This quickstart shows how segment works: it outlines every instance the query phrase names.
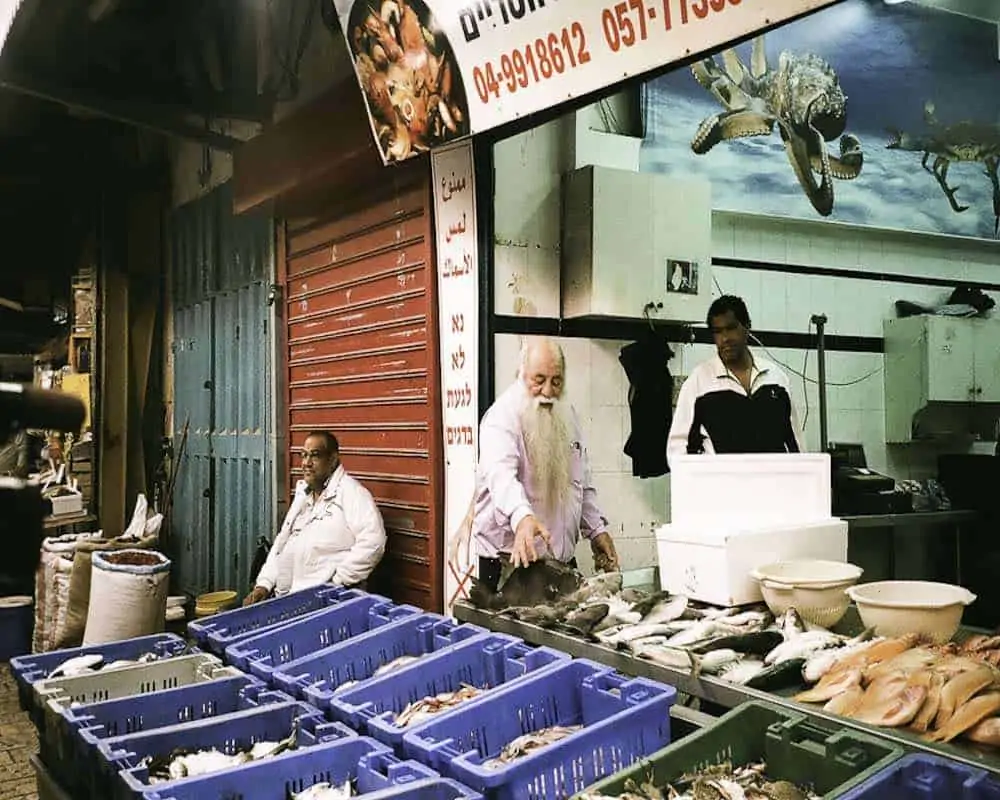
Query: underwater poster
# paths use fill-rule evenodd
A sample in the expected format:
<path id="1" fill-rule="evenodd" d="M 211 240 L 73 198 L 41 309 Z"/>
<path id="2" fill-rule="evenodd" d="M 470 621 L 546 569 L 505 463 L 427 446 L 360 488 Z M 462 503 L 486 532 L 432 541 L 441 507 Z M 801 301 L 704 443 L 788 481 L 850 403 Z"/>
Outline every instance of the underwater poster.
<path id="1" fill-rule="evenodd" d="M 757 39 L 652 80 L 645 87 L 645 131 L 640 170 L 710 178 L 714 207 L 721 210 L 836 221 L 894 229 L 995 239 L 1000 231 L 1000 72 L 997 25 L 908 2 L 888 4 L 880 0 L 850 0 L 774 30 Z"/>

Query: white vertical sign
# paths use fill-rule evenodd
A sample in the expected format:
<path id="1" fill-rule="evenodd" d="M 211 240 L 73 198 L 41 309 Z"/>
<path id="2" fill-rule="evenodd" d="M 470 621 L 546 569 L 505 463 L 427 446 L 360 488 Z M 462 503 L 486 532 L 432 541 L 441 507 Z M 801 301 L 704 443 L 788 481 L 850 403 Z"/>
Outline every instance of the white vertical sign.
<path id="1" fill-rule="evenodd" d="M 463 522 L 474 492 L 478 447 L 478 249 L 473 151 L 470 139 L 431 152 L 431 162 L 435 209 L 436 253 L 440 335 L 441 393 L 444 445 L 445 555 L 447 560 L 448 542 Z M 470 553 L 469 563 L 446 563 L 444 571 L 444 606 L 447 614 L 456 599 L 467 596 L 468 581 L 475 568 L 474 553 Z"/>

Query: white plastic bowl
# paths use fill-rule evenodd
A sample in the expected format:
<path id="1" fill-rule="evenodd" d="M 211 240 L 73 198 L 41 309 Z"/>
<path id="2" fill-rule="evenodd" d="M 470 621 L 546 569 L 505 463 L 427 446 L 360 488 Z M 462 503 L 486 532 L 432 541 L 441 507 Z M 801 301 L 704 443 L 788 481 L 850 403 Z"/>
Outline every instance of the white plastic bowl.
<path id="1" fill-rule="evenodd" d="M 834 626 L 843 618 L 851 602 L 844 590 L 854 585 L 863 573 L 861 568 L 849 563 L 820 560 L 804 559 L 772 563 L 756 568 L 750 572 L 751 577 L 759 581 L 762 595 L 771 612 L 777 617 L 793 606 L 805 621 L 827 628 Z"/>
<path id="2" fill-rule="evenodd" d="M 885 581 L 853 586 L 847 589 L 847 594 L 856 604 L 863 624 L 867 627 L 874 627 L 876 635 L 892 637 L 913 633 L 926 637 L 936 644 L 949 641 L 959 628 L 965 607 L 976 600 L 976 596 L 963 587 L 950 584 L 920 581 Z"/>

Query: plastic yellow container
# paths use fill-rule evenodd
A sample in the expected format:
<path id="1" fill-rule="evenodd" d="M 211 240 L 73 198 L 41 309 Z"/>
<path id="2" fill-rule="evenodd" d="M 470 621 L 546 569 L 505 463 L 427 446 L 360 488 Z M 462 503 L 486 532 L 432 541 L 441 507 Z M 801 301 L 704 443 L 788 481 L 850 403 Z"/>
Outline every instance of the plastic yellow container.
<path id="1" fill-rule="evenodd" d="M 237 600 L 237 593 L 234 591 L 227 590 L 223 591 L 212 592 L 200 595 L 196 598 L 195 617 L 204 617 L 228 610 L 234 606 Z"/>

